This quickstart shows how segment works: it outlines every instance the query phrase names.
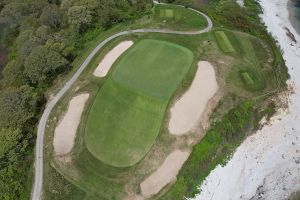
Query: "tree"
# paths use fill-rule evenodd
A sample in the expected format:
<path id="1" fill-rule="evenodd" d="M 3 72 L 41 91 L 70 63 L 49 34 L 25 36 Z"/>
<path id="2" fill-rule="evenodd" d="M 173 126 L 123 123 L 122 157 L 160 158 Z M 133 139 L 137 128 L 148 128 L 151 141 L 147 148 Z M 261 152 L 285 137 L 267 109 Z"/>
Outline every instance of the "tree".
<path id="1" fill-rule="evenodd" d="M 35 36 L 40 39 L 40 41 L 44 44 L 50 37 L 50 28 L 47 26 L 43 25 L 39 27 L 35 32 Z"/>
<path id="2" fill-rule="evenodd" d="M 59 28 L 62 23 L 62 15 L 58 7 L 54 4 L 50 4 L 44 8 L 40 17 L 40 20 L 42 24 L 49 26 L 53 28 Z"/>
<path id="3" fill-rule="evenodd" d="M 0 93 L 0 127 L 6 128 L 7 127 L 23 127 L 30 120 L 34 118 L 36 114 L 37 104 L 39 98 L 32 88 L 28 86 L 23 86 L 19 88 L 9 88 L 5 90 Z"/>
<path id="4" fill-rule="evenodd" d="M 19 51 L 20 58 L 22 58 L 23 60 L 27 60 L 26 59 L 30 54 L 33 50 L 34 49 L 40 46 L 41 44 L 42 46 L 42 41 L 38 38 L 34 36 L 28 39 L 28 40 L 24 42 L 20 48 L 20 53 Z"/>
<path id="5" fill-rule="evenodd" d="M 11 86 L 18 87 L 23 85 L 26 84 L 27 79 L 26 78 L 24 74 L 24 67 L 21 63 L 21 62 L 14 60 L 12 60 L 7 64 L 3 70 L 2 75 L 3 73 L 3 78 L 2 82 L 4 86 L 8 87 Z"/>
<path id="6" fill-rule="evenodd" d="M 35 48 L 31 53 L 25 62 L 25 73 L 29 78 L 33 84 L 44 83 L 50 80 L 51 81 L 59 71 L 64 71 L 68 66 L 69 62 L 57 52 L 50 50 L 42 46 Z"/>
<path id="7" fill-rule="evenodd" d="M 1 128 L 0 131 L 0 159 L 4 157 L 8 152 L 18 145 L 19 142 L 22 137 L 21 130 L 17 128 L 18 129 L 12 128 Z"/>
<path id="8" fill-rule="evenodd" d="M 72 25 L 76 32 L 82 32 L 86 29 L 88 25 L 90 25 L 92 21 L 92 17 L 90 11 L 88 11 L 86 7 L 82 6 L 72 6 L 68 11 L 68 21 L 70 25 Z"/>

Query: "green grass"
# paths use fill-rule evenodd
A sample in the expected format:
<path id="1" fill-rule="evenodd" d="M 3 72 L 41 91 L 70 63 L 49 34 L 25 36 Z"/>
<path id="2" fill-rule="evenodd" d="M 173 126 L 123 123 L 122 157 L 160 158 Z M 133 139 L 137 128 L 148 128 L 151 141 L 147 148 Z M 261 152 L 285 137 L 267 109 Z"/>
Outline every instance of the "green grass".
<path id="1" fill-rule="evenodd" d="M 167 42 L 147 39 L 139 42 L 124 55 L 116 65 L 112 77 L 108 79 L 98 93 L 90 110 L 87 121 L 85 138 L 87 149 L 97 158 L 107 164 L 117 167 L 127 167 L 135 164 L 144 157 L 155 141 L 160 129 L 169 100 L 189 70 L 193 61 L 193 53 L 186 48 Z"/>
<path id="2" fill-rule="evenodd" d="M 199 30 L 207 25 L 207 22 L 204 17 L 186 8 L 176 6 L 172 5 L 156 5 L 153 10 L 153 17 L 154 23 L 163 24 L 165 27 L 169 27 L 174 29 L 183 30 Z"/>
<path id="3" fill-rule="evenodd" d="M 116 65 L 116 70 L 114 71 L 112 76 L 115 81 L 118 82 L 146 95 L 153 96 L 161 99 L 168 100 L 174 92 L 178 85 L 182 81 L 184 73 L 186 74 L 193 60 L 193 55 L 191 51 L 181 46 L 169 42 L 147 39 L 139 42 L 125 54 L 125 55 Z"/>
<path id="4" fill-rule="evenodd" d="M 253 92 L 262 90 L 266 87 L 266 83 L 259 73 L 260 73 L 254 66 L 253 68 L 249 68 L 241 69 L 239 72 L 239 76 L 243 84 L 244 88 L 248 90 Z"/>
<path id="5" fill-rule="evenodd" d="M 255 84 L 254 81 L 248 72 L 242 72 L 240 73 L 242 78 L 246 85 L 247 85 L 251 86 Z"/>
<path id="6" fill-rule="evenodd" d="M 235 52 L 235 50 L 233 46 L 230 41 L 226 35 L 224 31 L 217 31 L 216 30 L 215 35 L 219 48 L 225 53 L 230 53 Z"/>
<path id="7" fill-rule="evenodd" d="M 174 11 L 171 9 L 164 9 L 166 10 L 161 10 L 160 12 L 160 16 L 163 18 L 164 17 L 170 18 L 169 19 L 174 17 Z"/>

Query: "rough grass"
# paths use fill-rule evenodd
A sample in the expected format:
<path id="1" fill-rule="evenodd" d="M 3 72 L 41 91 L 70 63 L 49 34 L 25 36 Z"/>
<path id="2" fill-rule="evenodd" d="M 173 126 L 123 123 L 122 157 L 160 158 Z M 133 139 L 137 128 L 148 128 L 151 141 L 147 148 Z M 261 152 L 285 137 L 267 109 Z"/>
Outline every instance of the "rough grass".
<path id="1" fill-rule="evenodd" d="M 255 68 L 246 68 L 239 71 L 240 78 L 243 83 L 244 87 L 248 90 L 253 91 L 259 91 L 263 90 L 266 86 L 265 84 L 266 84 L 263 78 Z"/>
<path id="2" fill-rule="evenodd" d="M 154 23 L 162 24 L 166 27 L 168 27 L 180 30 L 198 30 L 206 26 L 207 25 L 207 21 L 200 15 L 190 10 L 185 8 L 172 5 L 155 5 L 154 9 L 153 10 L 153 16 Z"/>
<path id="3" fill-rule="evenodd" d="M 85 139 L 87 147 L 94 156 L 105 163 L 117 167 L 126 167 L 134 165 L 143 158 L 153 144 L 159 132 L 169 100 L 189 70 L 193 61 L 193 56 L 192 52 L 183 47 L 167 42 L 152 40 L 142 40 L 125 54 L 116 65 L 112 77 L 106 81 L 96 97 L 89 113 L 86 125 L 86 134 Z"/>
<path id="4" fill-rule="evenodd" d="M 217 31 L 216 30 L 215 35 L 219 48 L 225 53 L 230 53 L 235 52 L 235 50 L 233 46 L 230 41 L 226 35 L 224 31 Z"/>
<path id="5" fill-rule="evenodd" d="M 276 87 L 276 76 L 272 74 L 274 73 L 272 67 L 267 64 L 268 56 L 269 56 L 267 50 L 261 45 L 259 40 L 253 37 L 248 36 L 244 34 L 236 34 L 236 40 L 235 44 L 240 44 L 240 51 L 235 53 L 235 54 L 243 59 L 238 63 L 232 69 L 227 79 L 232 81 L 238 87 L 251 92 L 260 92 L 268 88 Z"/>
<path id="6" fill-rule="evenodd" d="M 252 78 L 248 72 L 242 72 L 240 73 L 242 78 L 245 83 L 245 84 L 250 86 L 254 85 L 254 82 Z"/>

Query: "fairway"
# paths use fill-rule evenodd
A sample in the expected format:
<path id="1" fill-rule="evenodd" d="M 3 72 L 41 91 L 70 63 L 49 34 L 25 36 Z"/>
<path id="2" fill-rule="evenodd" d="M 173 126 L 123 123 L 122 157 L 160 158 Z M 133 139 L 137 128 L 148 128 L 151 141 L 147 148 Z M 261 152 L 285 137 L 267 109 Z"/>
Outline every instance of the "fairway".
<path id="1" fill-rule="evenodd" d="M 235 50 L 233 46 L 227 36 L 224 31 L 217 31 L 216 30 L 215 35 L 218 45 L 223 52 L 226 53 L 230 53 L 235 52 Z"/>
<path id="2" fill-rule="evenodd" d="M 154 143 L 162 124 L 168 102 L 178 86 L 182 81 L 189 70 L 193 61 L 193 53 L 189 50 L 176 44 L 155 40 L 146 39 L 138 42 L 126 52 L 116 64 L 112 76 L 106 81 L 101 89 L 98 93 L 91 108 L 87 119 L 85 131 L 85 142 L 88 149 L 96 158 L 107 164 L 117 167 L 127 167 L 135 164 L 144 157 Z"/>

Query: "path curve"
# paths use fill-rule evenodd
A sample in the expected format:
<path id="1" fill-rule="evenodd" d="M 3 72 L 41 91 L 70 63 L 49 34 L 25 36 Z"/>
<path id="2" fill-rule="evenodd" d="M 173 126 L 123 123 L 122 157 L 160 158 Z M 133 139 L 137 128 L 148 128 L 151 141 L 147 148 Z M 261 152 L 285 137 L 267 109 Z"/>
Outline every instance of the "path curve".
<path id="1" fill-rule="evenodd" d="M 36 145 L 35 152 L 35 167 L 34 182 L 32 194 L 31 199 L 34 200 L 40 200 L 42 195 L 43 175 L 43 146 L 45 131 L 48 119 L 51 112 L 57 103 L 71 87 L 76 81 L 83 71 L 88 65 L 98 51 L 102 49 L 107 43 L 116 38 L 124 35 L 128 35 L 134 33 L 163 33 L 167 34 L 190 35 L 196 35 L 208 32 L 213 28 L 213 24 L 210 18 L 205 14 L 197 10 L 191 8 L 187 8 L 199 14 L 204 17 L 207 21 L 207 27 L 201 30 L 195 31 L 177 31 L 165 29 L 144 29 L 128 30 L 117 33 L 107 38 L 98 45 L 89 55 L 75 73 L 66 83 L 60 91 L 48 102 L 40 120 L 38 125 Z M 156 4 L 166 4 L 164 3 L 159 3 L 156 1 L 153 2 Z M 175 5 L 179 7 L 183 7 L 185 6 L 179 5 Z"/>

